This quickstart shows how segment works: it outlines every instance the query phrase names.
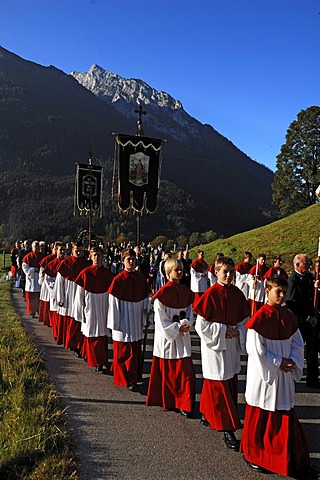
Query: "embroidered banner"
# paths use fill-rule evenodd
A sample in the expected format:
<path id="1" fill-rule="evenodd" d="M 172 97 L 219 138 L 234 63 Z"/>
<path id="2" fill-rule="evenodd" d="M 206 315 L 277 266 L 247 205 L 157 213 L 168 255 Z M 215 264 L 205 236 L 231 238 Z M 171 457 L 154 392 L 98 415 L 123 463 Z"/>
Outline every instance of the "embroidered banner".
<path id="1" fill-rule="evenodd" d="M 102 204 L 101 200 L 102 194 L 102 167 L 100 166 L 81 164 L 77 164 L 76 185 L 76 205 L 80 212 L 97 212 Z"/>
<path id="2" fill-rule="evenodd" d="M 157 201 L 160 179 L 162 152 L 162 140 L 139 136 L 133 136 L 117 134 L 116 139 L 118 166 L 118 202 L 120 210 L 127 211 L 130 207 L 136 211 L 141 212 L 145 209 L 148 213 L 153 213 L 157 207 Z"/>

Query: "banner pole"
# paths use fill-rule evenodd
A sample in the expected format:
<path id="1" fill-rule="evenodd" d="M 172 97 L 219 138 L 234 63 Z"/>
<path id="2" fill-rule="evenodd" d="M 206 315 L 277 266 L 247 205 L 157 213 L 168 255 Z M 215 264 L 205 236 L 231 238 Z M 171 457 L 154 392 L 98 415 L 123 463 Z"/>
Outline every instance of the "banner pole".
<path id="1" fill-rule="evenodd" d="M 136 245 L 139 246 L 140 244 L 140 237 L 141 219 L 141 213 L 139 212 L 137 213 L 136 226 Z"/>

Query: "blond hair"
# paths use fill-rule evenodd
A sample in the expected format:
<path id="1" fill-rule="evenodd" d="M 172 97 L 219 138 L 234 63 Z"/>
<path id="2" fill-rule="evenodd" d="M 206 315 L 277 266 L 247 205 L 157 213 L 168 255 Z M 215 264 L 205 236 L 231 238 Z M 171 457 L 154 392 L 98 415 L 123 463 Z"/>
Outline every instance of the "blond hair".
<path id="1" fill-rule="evenodd" d="M 173 258 L 169 258 L 165 263 L 165 271 L 167 278 L 174 268 L 181 268 L 183 271 L 183 262 L 178 259 Z"/>

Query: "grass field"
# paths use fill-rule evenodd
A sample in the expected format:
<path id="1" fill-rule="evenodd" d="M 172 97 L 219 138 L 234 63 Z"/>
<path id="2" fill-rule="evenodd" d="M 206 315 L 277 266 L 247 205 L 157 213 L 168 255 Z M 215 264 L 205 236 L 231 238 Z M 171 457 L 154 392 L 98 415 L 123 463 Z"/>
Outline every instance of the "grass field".
<path id="1" fill-rule="evenodd" d="M 78 480 L 78 474 L 73 441 L 67 426 L 66 417 L 56 390 L 50 379 L 41 359 L 35 348 L 30 342 L 22 326 L 11 302 L 11 282 L 0 280 L 0 390 L 0 478 L 7 480 Z"/>
<path id="2" fill-rule="evenodd" d="M 285 218 L 268 225 L 235 235 L 229 238 L 217 240 L 209 244 L 203 245 L 195 248 L 190 251 L 190 256 L 196 259 L 196 253 L 199 248 L 203 249 L 205 253 L 205 258 L 208 263 L 212 263 L 215 259 L 216 253 L 221 252 L 230 257 L 238 264 L 242 259 L 242 255 L 244 251 L 252 251 L 254 259 L 261 253 L 267 254 L 267 263 L 271 265 L 271 258 L 275 255 L 281 255 L 285 260 L 284 268 L 288 271 L 292 270 L 292 260 L 295 254 L 300 253 L 305 253 L 313 259 L 317 256 L 320 232 L 320 204 L 316 204 Z"/>

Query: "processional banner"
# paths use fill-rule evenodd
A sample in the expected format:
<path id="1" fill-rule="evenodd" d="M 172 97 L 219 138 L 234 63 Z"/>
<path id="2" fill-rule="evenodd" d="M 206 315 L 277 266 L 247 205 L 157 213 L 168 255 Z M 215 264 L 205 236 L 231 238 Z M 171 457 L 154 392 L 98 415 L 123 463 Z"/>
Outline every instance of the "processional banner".
<path id="1" fill-rule="evenodd" d="M 118 164 L 118 202 L 119 208 L 123 211 L 127 211 L 130 207 L 137 212 L 141 212 L 145 209 L 148 213 L 153 213 L 157 207 L 157 199 L 160 181 L 160 177 L 162 153 L 162 140 L 146 137 L 117 134 L 116 141 Z"/>
<path id="2" fill-rule="evenodd" d="M 76 183 L 76 206 L 82 212 L 98 212 L 102 204 L 102 167 L 88 164 L 77 164 Z"/>

